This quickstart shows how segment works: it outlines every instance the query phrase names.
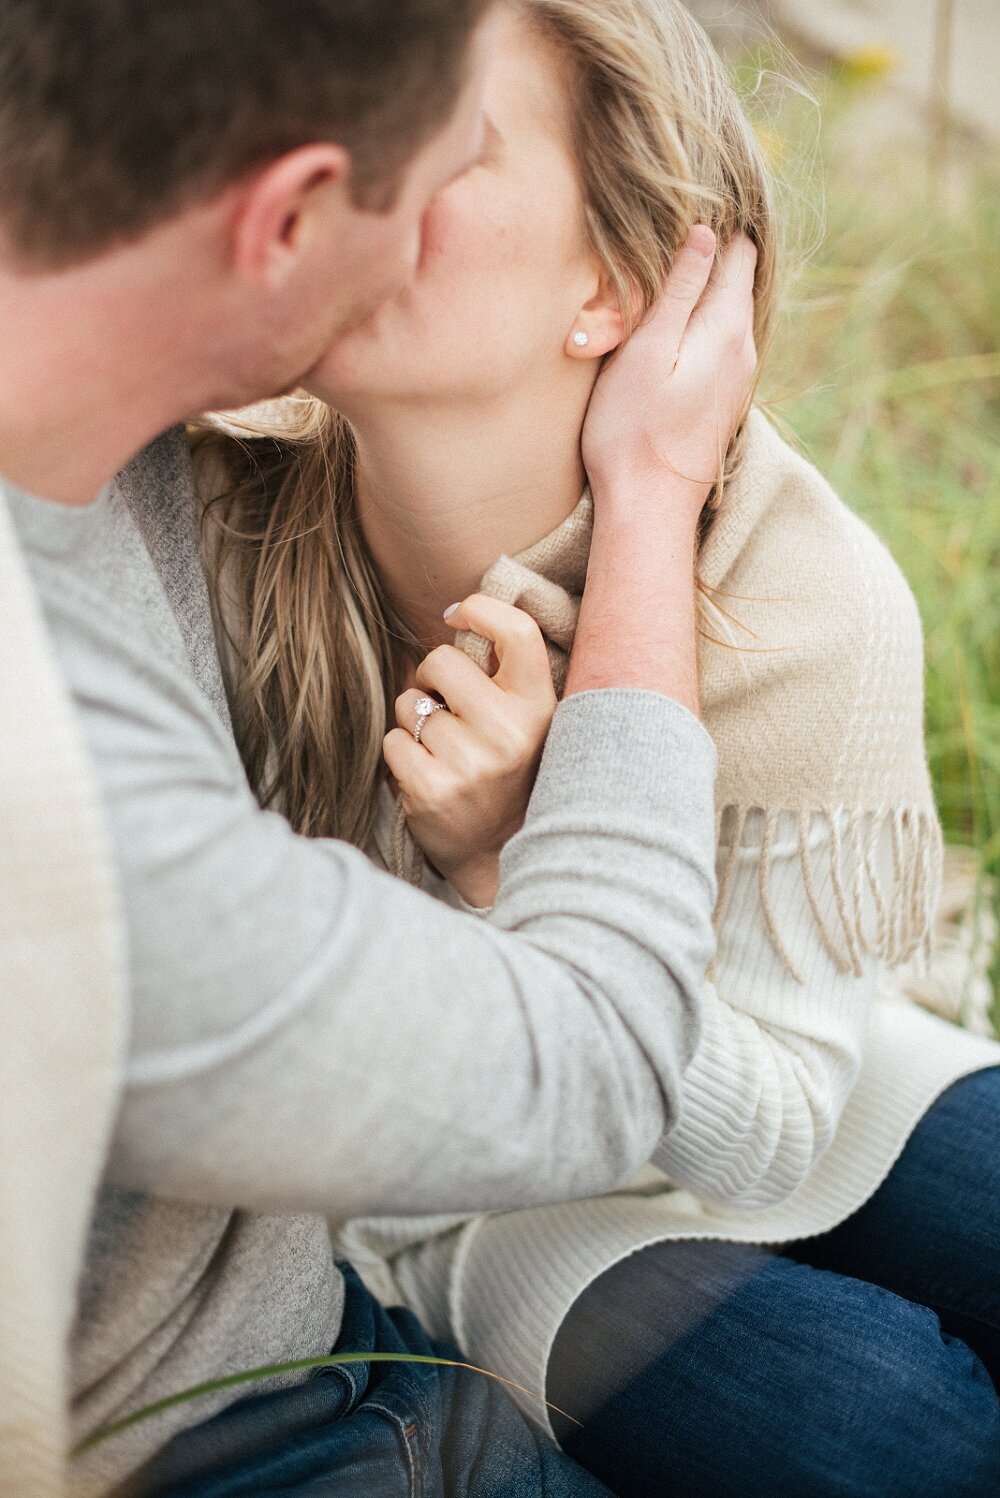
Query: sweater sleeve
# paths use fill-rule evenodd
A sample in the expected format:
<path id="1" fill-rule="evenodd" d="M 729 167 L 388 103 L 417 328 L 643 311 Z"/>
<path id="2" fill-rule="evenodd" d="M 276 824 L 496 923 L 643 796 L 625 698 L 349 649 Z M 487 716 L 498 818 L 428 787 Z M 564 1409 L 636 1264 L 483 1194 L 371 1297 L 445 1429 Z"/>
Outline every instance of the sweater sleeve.
<path id="1" fill-rule="evenodd" d="M 777 1203 L 797 1188 L 831 1141 L 859 1069 L 878 976 L 878 959 L 865 956 L 859 973 L 841 971 L 823 942 L 803 882 L 797 815 L 782 813 L 769 859 L 770 900 L 781 913 L 782 939 L 803 982 L 796 978 L 770 941 L 760 899 L 762 812 L 748 818 L 720 934 L 713 981 L 706 983 L 702 1001 L 703 1026 L 700 1047 L 685 1077 L 679 1124 L 661 1141 L 652 1159 L 666 1174 L 707 1201 L 753 1209 Z M 826 871 L 814 888 L 819 910 L 833 925 L 837 914 L 829 855 L 829 822 L 815 818 L 808 836 L 815 867 Z M 887 840 L 876 856 L 892 858 Z"/>
<path id="2" fill-rule="evenodd" d="M 362 853 L 343 844 L 298 838 L 281 818 L 256 807 L 229 736 L 196 688 L 116 606 L 62 569 L 44 579 L 47 613 L 98 775 L 124 895 L 132 994 L 130 1054 L 108 1173 L 114 1183 L 190 1200 L 270 1210 L 319 1210 L 331 1217 L 507 1208 L 591 1194 L 623 1181 L 640 1166 L 676 1114 L 682 1074 L 694 1048 L 704 975 L 713 945 L 714 748 L 701 725 L 677 703 L 643 690 L 582 694 L 559 706 L 524 829 L 504 851 L 499 892 L 491 923 L 455 911 L 375 869 Z"/>

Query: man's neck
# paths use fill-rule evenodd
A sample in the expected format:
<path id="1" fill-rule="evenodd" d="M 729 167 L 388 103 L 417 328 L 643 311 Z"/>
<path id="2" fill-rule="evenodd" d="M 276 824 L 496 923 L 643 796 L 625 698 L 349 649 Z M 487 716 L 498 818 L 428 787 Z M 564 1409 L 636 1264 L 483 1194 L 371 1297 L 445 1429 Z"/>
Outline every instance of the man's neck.
<path id="1" fill-rule="evenodd" d="M 0 474 L 33 495 L 67 505 L 80 506 L 88 504 L 127 461 L 181 414 L 177 409 L 158 402 L 146 408 L 135 400 L 136 386 L 124 387 L 114 371 L 95 368 L 92 361 L 81 361 L 79 396 L 33 382 L 29 371 L 13 392 L 0 375 L 0 404 L 5 409 L 0 439 Z"/>
<path id="2" fill-rule="evenodd" d="M 485 571 L 499 556 L 523 551 L 560 524 L 578 503 L 585 480 L 578 443 L 589 390 L 579 383 L 561 403 L 525 390 L 497 403 L 403 410 L 397 407 L 354 421 L 358 444 L 357 485 L 359 519 L 369 552 L 399 613 L 427 649 L 455 638 L 442 621 L 443 610 L 476 590 Z"/>
<path id="3" fill-rule="evenodd" d="M 183 318 L 175 315 L 180 288 L 176 267 L 165 263 L 160 274 L 137 274 L 127 249 L 60 273 L 25 274 L 0 260 L 0 326 L 3 330 L 0 375 L 0 474 L 32 494 L 69 505 L 86 505 L 137 451 L 170 425 L 209 404 L 215 394 L 209 376 L 213 343 L 207 328 L 199 327 L 196 309 L 186 305 Z"/>

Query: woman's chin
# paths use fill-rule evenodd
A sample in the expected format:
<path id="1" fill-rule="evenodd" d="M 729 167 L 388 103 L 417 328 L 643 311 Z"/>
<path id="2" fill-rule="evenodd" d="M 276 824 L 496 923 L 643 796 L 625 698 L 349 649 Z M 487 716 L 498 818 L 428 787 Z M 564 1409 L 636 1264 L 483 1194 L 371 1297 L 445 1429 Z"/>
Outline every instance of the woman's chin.
<path id="1" fill-rule="evenodd" d="M 336 350 L 311 372 L 303 386 L 309 393 L 352 419 L 366 412 L 374 414 L 383 409 L 405 406 L 425 395 L 424 386 L 415 380 L 415 370 L 404 363 L 401 369 L 398 350 L 392 350 L 392 358 L 385 357 L 382 350 L 372 345 L 363 348 L 359 345 L 353 349 Z"/>
<path id="2" fill-rule="evenodd" d="M 348 357 L 347 352 L 339 353 L 335 351 L 310 373 L 304 385 L 310 394 L 350 416 L 354 407 L 378 398 L 381 383 L 366 361 Z"/>

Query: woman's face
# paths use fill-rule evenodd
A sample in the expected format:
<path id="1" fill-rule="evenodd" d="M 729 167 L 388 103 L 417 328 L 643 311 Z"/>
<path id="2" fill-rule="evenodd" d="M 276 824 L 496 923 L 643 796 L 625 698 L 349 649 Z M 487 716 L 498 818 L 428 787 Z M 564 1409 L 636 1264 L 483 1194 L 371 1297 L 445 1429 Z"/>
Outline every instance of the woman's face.
<path id="1" fill-rule="evenodd" d="M 529 377 L 534 384 L 568 365 L 567 347 L 580 313 L 601 286 L 600 267 L 586 237 L 581 189 L 570 136 L 568 86 L 555 50 L 512 13 L 503 14 L 486 80 L 486 141 L 481 161 L 432 200 L 424 219 L 421 255 L 414 281 L 338 344 L 309 377 L 309 391 L 353 417 L 386 403 L 477 401 L 497 396 Z"/>

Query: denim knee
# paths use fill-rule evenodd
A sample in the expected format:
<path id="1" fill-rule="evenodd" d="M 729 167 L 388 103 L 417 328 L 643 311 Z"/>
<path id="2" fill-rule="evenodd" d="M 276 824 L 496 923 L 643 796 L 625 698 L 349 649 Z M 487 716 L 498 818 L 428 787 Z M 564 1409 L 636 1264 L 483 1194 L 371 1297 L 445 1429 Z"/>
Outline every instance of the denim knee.
<path id="1" fill-rule="evenodd" d="M 985 1367 L 964 1344 L 943 1334 L 934 1313 L 876 1286 L 758 1251 L 715 1253 L 712 1245 L 693 1245 L 679 1256 L 667 1245 L 641 1255 L 591 1288 L 581 1314 L 571 1312 L 561 1350 L 562 1376 L 549 1395 L 565 1408 L 588 1411 L 583 1430 L 558 1426 L 565 1449 L 599 1475 L 620 1497 L 744 1498 L 747 1493 L 786 1498 L 995 1498 L 1000 1491 L 1000 1409 Z M 693 1301 L 700 1306 L 695 1325 L 689 1318 Z"/>
<path id="2" fill-rule="evenodd" d="M 848 1493 L 865 1498 L 983 1498 L 1000 1493 L 1000 1408 L 987 1369 L 966 1344 L 942 1331 L 936 1315 L 877 1286 L 864 1286 L 883 1308 L 886 1337 L 855 1348 L 856 1384 L 853 1396 L 842 1403 L 846 1437 L 840 1449 L 840 1471 L 830 1471 L 828 1486 L 816 1486 L 807 1446 L 803 1489 L 820 1498 Z"/>

